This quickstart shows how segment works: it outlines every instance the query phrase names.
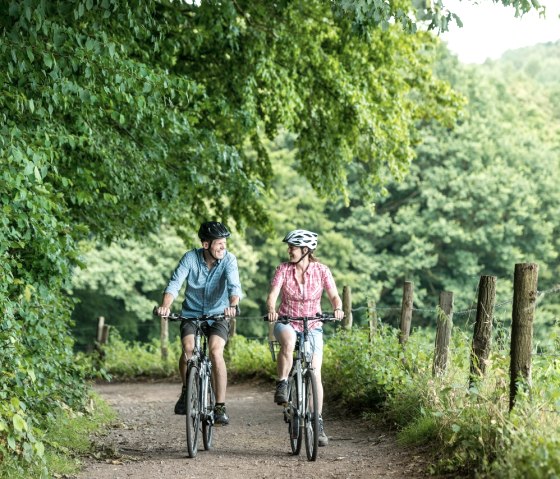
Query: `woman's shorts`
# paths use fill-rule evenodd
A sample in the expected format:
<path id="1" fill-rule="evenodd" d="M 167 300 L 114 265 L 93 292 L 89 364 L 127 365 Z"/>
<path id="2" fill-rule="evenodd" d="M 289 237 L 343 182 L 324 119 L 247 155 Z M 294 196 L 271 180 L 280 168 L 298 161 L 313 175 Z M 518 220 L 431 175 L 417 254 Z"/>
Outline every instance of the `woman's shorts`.
<path id="1" fill-rule="evenodd" d="M 310 342 L 311 350 L 313 354 L 322 357 L 323 351 L 323 330 L 320 326 L 308 332 L 310 333 L 308 337 Z M 296 333 L 293 327 L 289 324 L 285 324 L 280 322 L 276 322 L 274 328 L 274 335 L 277 341 L 279 341 L 280 334 L 288 328 L 295 337 Z"/>

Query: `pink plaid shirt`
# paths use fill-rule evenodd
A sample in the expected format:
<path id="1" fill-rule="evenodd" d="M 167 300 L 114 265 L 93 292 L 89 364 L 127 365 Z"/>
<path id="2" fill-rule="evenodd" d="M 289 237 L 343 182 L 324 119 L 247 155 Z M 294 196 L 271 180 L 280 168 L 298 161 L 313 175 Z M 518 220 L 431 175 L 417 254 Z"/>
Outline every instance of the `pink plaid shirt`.
<path id="1" fill-rule="evenodd" d="M 281 298 L 281 304 L 278 312 L 280 316 L 303 317 L 310 317 L 322 312 L 321 309 L 321 299 L 323 291 L 336 287 L 330 268 L 318 262 L 311 262 L 304 275 L 304 283 L 300 285 L 296 279 L 296 265 L 293 263 L 281 263 L 277 268 L 274 276 L 271 282 L 271 286 L 281 286 L 282 297 Z M 320 321 L 311 321 L 308 323 L 309 329 L 314 329 L 321 325 Z M 295 330 L 299 331 L 303 331 L 303 323 L 291 323 Z"/>

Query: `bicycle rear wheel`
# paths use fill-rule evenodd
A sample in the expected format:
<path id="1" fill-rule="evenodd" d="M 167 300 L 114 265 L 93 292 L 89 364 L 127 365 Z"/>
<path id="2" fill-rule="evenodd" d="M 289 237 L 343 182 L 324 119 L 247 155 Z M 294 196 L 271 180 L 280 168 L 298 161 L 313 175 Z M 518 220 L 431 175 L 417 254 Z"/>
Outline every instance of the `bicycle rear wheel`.
<path id="1" fill-rule="evenodd" d="M 204 448 L 205 450 L 209 450 L 212 448 L 213 430 L 214 415 L 215 399 L 215 395 L 212 384 L 211 371 L 209 371 L 206 377 L 207 384 L 206 393 L 206 411 L 202 423 L 202 433 Z"/>
<path id="2" fill-rule="evenodd" d="M 289 410 L 288 419 L 288 430 L 290 439 L 290 443 L 293 455 L 299 455 L 301 450 L 302 440 L 301 423 L 302 419 L 299 413 L 301 409 L 299 404 L 298 383 L 294 378 L 289 378 L 289 389 L 288 393 L 289 401 L 288 406 Z"/>
<path id="3" fill-rule="evenodd" d="M 186 426 L 187 446 L 189 457 L 193 458 L 197 455 L 198 443 L 198 433 L 200 425 L 199 396 L 199 372 L 198 367 L 191 365 L 189 369 L 187 381 L 186 414 Z"/>
<path id="4" fill-rule="evenodd" d="M 305 424 L 304 422 L 305 436 L 306 453 L 309 461 L 315 461 L 317 457 L 318 444 L 319 421 L 317 391 L 317 382 L 313 370 L 307 370 L 304 380 L 305 384 L 304 391 L 305 396 L 304 398 Z"/>

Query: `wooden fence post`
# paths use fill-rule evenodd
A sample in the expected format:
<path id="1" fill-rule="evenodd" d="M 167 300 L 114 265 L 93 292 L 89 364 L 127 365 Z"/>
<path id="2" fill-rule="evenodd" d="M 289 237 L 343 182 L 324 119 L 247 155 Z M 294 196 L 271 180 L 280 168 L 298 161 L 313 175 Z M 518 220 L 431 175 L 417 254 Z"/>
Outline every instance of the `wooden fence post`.
<path id="1" fill-rule="evenodd" d="M 104 325 L 105 319 L 103 316 L 99 316 L 101 317 L 98 317 L 97 336 L 96 339 L 99 344 L 102 342 Z"/>
<path id="2" fill-rule="evenodd" d="M 410 332 L 412 316 L 413 304 L 413 283 L 405 280 L 403 287 L 403 293 L 401 311 L 401 313 L 399 343 L 404 347 L 404 346 L 408 340 Z"/>
<path id="3" fill-rule="evenodd" d="M 375 301 L 369 299 L 368 304 L 369 329 L 369 342 L 372 343 L 373 339 L 377 332 L 377 326 L 378 320 Z"/>
<path id="4" fill-rule="evenodd" d="M 232 337 L 236 335 L 236 322 L 237 322 L 236 318 L 233 317 L 229 319 L 230 325 L 229 336 Z"/>
<path id="5" fill-rule="evenodd" d="M 111 327 L 110 325 L 104 325 L 102 330 L 102 334 L 100 344 L 106 344 L 108 341 L 109 336 L 109 332 Z"/>
<path id="6" fill-rule="evenodd" d="M 474 386 L 477 380 L 485 376 L 487 362 L 491 347 L 492 331 L 493 313 L 495 304 L 496 286 L 496 276 L 481 276 L 479 283 L 476 321 L 474 331 L 471 351 L 470 370 L 469 387 Z"/>
<path id="7" fill-rule="evenodd" d="M 274 335 L 274 326 L 275 324 L 271 322 L 268 322 L 268 344 L 271 355 L 273 361 L 277 361 L 276 352 L 274 348 L 274 343 L 276 339 Z"/>
<path id="8" fill-rule="evenodd" d="M 433 367 L 432 372 L 433 376 L 441 376 L 445 373 L 447 366 L 449 354 L 449 345 L 451 336 L 453 309 L 453 292 L 442 292 L 440 295 L 437 323 L 437 327 Z"/>
<path id="9" fill-rule="evenodd" d="M 348 286 L 343 286 L 343 304 L 344 318 L 342 321 L 342 325 L 344 329 L 351 329 L 353 320 L 352 315 L 352 309 L 351 288 Z"/>
<path id="10" fill-rule="evenodd" d="M 519 381 L 523 379 L 530 388 L 531 382 L 531 357 L 532 347 L 533 325 L 537 295 L 538 265 L 533 263 L 515 264 L 512 318 L 510 372 L 510 410 L 514 407 L 515 399 L 519 386 Z"/>
<path id="11" fill-rule="evenodd" d="M 169 323 L 167 318 L 162 316 L 160 319 L 161 331 L 160 330 L 161 353 L 161 357 L 165 362 L 168 358 L 168 342 L 169 336 L 168 325 Z"/>

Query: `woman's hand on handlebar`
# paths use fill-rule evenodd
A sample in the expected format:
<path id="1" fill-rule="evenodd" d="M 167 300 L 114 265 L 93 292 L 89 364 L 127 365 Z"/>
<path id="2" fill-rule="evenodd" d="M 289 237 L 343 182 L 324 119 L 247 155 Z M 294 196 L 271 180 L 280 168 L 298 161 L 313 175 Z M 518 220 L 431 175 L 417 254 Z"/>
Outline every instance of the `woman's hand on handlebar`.
<path id="1" fill-rule="evenodd" d="M 270 322 L 274 322 L 278 320 L 278 313 L 275 311 L 269 311 L 267 315 L 269 323 Z"/>
<path id="2" fill-rule="evenodd" d="M 343 310 L 339 308 L 338 308 L 334 310 L 334 315 L 335 319 L 340 321 L 341 320 L 343 319 L 345 315 Z"/>

